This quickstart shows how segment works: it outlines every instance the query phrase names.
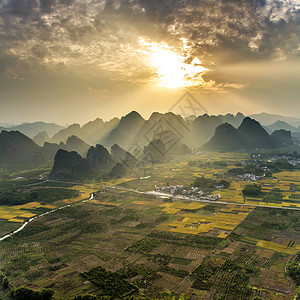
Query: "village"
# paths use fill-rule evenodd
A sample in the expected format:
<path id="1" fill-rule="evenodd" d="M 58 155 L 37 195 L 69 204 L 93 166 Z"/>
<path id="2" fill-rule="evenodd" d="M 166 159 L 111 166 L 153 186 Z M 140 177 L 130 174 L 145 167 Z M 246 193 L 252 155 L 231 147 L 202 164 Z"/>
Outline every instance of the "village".
<path id="1" fill-rule="evenodd" d="M 186 198 L 187 199 L 196 199 L 203 200 L 216 201 L 221 198 L 220 194 L 213 195 L 206 193 L 202 191 L 197 187 L 185 188 L 184 186 L 180 185 L 171 185 L 169 186 L 165 186 L 161 187 L 155 186 L 155 190 L 154 192 L 155 194 L 159 194 L 160 196 L 171 197 L 182 196 Z M 215 187 L 218 188 L 222 188 L 220 187 Z"/>

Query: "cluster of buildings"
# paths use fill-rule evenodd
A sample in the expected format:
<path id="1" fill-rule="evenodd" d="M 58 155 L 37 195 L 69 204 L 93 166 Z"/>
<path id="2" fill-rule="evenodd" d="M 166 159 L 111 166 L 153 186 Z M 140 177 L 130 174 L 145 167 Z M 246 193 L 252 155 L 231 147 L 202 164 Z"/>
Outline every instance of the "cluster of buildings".
<path id="1" fill-rule="evenodd" d="M 296 167 L 300 166 L 300 158 L 296 158 L 291 156 L 282 155 L 284 156 L 275 157 L 270 160 L 273 162 L 277 160 L 281 160 L 283 159 L 285 160 L 290 164 L 295 167 Z"/>
<path id="2" fill-rule="evenodd" d="M 270 158 L 268 158 L 267 162 L 275 162 L 279 160 L 286 160 L 287 162 L 295 167 L 300 166 L 300 158 L 298 157 L 293 156 L 289 155 L 279 155 L 277 154 Z M 261 158 L 259 154 L 257 155 L 253 154 L 252 157 L 253 158 L 255 158 L 255 161 L 260 162 L 264 161 Z M 243 162 L 243 164 L 246 164 L 246 162 Z"/>
<path id="3" fill-rule="evenodd" d="M 214 195 L 209 195 L 200 190 L 198 187 L 185 188 L 181 185 L 177 185 L 175 186 L 171 185 L 169 186 L 165 186 L 161 187 L 155 186 L 155 192 L 158 194 L 162 194 L 175 197 L 178 196 L 183 196 L 187 198 L 194 199 L 206 200 L 213 201 L 220 199 L 220 194 Z"/>
<path id="4" fill-rule="evenodd" d="M 236 176 L 240 179 L 248 182 L 249 181 L 257 181 L 264 178 L 264 176 L 258 176 L 252 173 L 246 173 L 242 175 L 240 175 Z"/>

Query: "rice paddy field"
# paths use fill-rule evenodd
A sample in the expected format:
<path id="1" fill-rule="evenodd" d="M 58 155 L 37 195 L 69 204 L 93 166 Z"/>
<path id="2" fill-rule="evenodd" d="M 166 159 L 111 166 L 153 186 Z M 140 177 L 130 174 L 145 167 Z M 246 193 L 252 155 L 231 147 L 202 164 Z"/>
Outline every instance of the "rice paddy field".
<path id="1" fill-rule="evenodd" d="M 10 238 L 0 243 L 0 260 L 1 272 L 6 275 L 13 286 L 24 285 L 34 289 L 51 288 L 55 290 L 54 299 L 70 299 L 80 293 L 101 294 L 101 288 L 95 283 L 84 278 L 82 274 L 99 267 L 112 272 L 118 272 L 129 267 L 133 275 L 125 279 L 139 288 L 135 293 L 158 298 L 165 291 L 175 292 L 179 297 L 184 295 L 189 299 L 216 299 L 222 295 L 227 299 L 253 299 L 258 296 L 264 299 L 292 299 L 295 292 L 293 284 L 285 272 L 285 267 L 288 262 L 299 249 L 300 245 L 299 235 L 292 219 L 300 218 L 299 211 L 246 206 L 237 204 L 203 203 L 188 201 L 175 201 L 132 192 L 109 189 L 97 193 L 96 198 L 87 202 L 77 202 L 72 206 L 35 220 L 22 231 Z M 273 226 L 274 218 L 280 219 L 280 226 Z"/>
<path id="2" fill-rule="evenodd" d="M 207 178 L 223 178 L 227 179 L 227 172 L 229 168 L 234 168 L 236 163 L 244 160 L 248 158 L 248 154 L 240 153 L 203 153 L 198 156 L 191 156 L 183 161 L 176 157 L 170 164 L 153 165 L 155 166 L 146 168 L 139 171 L 141 176 L 143 175 L 145 179 L 139 179 L 121 183 L 122 186 L 139 190 L 140 191 L 147 191 L 154 190 L 156 186 L 177 185 L 190 186 L 194 178 L 203 176 Z M 249 183 L 244 180 L 230 179 L 232 185 L 227 189 L 221 189 L 213 191 L 213 194 L 221 194 L 220 202 L 228 203 L 245 204 L 253 206 L 258 206 L 296 208 L 300 208 L 300 170 L 293 171 L 284 171 L 273 174 L 272 178 L 258 180 L 256 183 L 260 184 L 263 188 L 259 196 L 244 197 L 242 192 L 244 187 Z M 216 161 L 223 161 L 227 163 L 227 167 L 220 167 L 216 168 L 200 166 L 201 162 L 208 163 L 218 162 Z M 197 164 L 190 164 L 191 161 L 197 161 Z"/>
<path id="3" fill-rule="evenodd" d="M 157 230 L 190 234 L 196 235 L 203 234 L 210 234 L 210 235 L 224 238 L 240 224 L 253 209 L 254 208 L 245 206 L 241 207 L 238 205 L 227 205 L 211 214 L 207 214 L 207 205 L 200 204 L 196 203 L 192 203 L 188 205 L 182 203 L 181 209 L 185 210 L 197 210 L 197 213 L 181 213 L 178 218 L 168 223 L 158 226 Z M 172 214 L 176 213 L 181 210 L 177 202 L 168 206 L 162 211 Z M 189 209 L 190 206 L 198 208 Z M 201 212 L 200 208 L 204 208 Z M 198 204 L 198 207 L 194 205 Z"/>
<path id="4" fill-rule="evenodd" d="M 258 182 L 262 185 L 261 195 L 243 198 L 242 191 L 246 181 L 232 179 L 229 189 L 213 191 L 222 195 L 217 202 L 204 202 L 160 197 L 145 193 L 154 189 L 155 185 L 177 184 L 189 185 L 195 176 L 215 177 L 222 178 L 228 168 L 233 167 L 235 162 L 246 159 L 246 154 L 214 153 L 201 156 L 203 160 L 226 160 L 227 167 L 213 169 L 199 167 L 179 158 L 172 163 L 145 168 L 137 179 L 131 177 L 105 182 L 91 182 L 83 184 L 67 184 L 62 188 L 73 191 L 73 196 L 48 203 L 36 201 L 14 206 L 0 206 L 0 218 L 1 232 L 13 230 L 32 217 L 57 207 L 66 207 L 32 221 L 21 231 L 0 243 L 0 275 L 6 276 L 13 287 L 25 286 L 37 290 L 50 287 L 55 290 L 54 299 L 73 299 L 76 295 L 89 293 L 114 298 L 114 292 L 101 284 L 105 278 L 116 278 L 123 290 L 118 291 L 121 298 L 126 299 L 126 295 L 159 299 L 167 292 L 172 292 L 174 299 L 241 299 L 272 299 L 293 300 L 297 292 L 295 284 L 286 272 L 287 266 L 300 251 L 300 228 L 299 191 L 300 171 L 280 172 Z M 50 190 L 63 184 L 45 182 L 37 187 Z M 2 288 L 0 292 L 0 298 L 8 299 L 10 292 Z M 92 192 L 96 195 L 92 200 L 86 201 Z M 200 159 L 192 156 L 188 160 Z M 98 274 L 96 280 L 93 274 Z"/>

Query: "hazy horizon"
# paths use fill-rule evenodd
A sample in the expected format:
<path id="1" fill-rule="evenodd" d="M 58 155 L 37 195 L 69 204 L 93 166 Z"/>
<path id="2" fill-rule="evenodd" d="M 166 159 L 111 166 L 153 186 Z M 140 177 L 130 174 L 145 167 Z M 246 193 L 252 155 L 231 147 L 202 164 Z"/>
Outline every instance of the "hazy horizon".
<path id="1" fill-rule="evenodd" d="M 114 118 L 118 118 L 120 119 L 133 111 L 135 111 L 141 115 L 145 120 L 148 120 L 153 112 L 164 114 L 172 111 L 168 111 L 164 112 L 158 111 L 154 111 L 146 115 L 139 112 L 140 111 L 133 110 L 125 113 L 121 115 L 113 116 L 115 117 L 105 119 L 100 116 L 94 117 L 96 118 L 88 119 L 87 121 L 79 122 L 75 120 L 73 122 L 67 123 L 63 123 L 52 121 L 48 121 L 37 119 L 37 120 L 17 122 L 16 123 L 0 122 L 0 126 L 2 127 L 6 127 L 7 128 L 24 124 L 29 124 L 41 122 L 46 123 L 51 123 L 62 126 L 69 126 L 73 124 L 79 124 L 81 127 L 89 122 L 96 120 L 97 118 L 101 119 L 106 122 L 111 120 Z M 246 116 L 250 116 L 258 114 L 263 114 L 265 113 L 270 114 L 275 116 L 276 115 L 280 117 L 289 118 L 293 118 L 300 120 L 300 117 L 287 115 L 277 114 L 273 114 L 266 112 L 259 112 L 251 114 L 246 114 L 240 111 L 236 113 L 227 112 L 229 113 L 219 114 L 213 114 L 207 113 L 208 115 L 213 116 L 231 114 L 235 116 L 237 113 L 241 113 Z M 189 117 L 195 116 L 197 117 L 206 114 L 205 112 L 198 115 L 190 115 Z M 175 114 L 180 115 L 180 112 Z M 266 125 L 272 125 L 270 124 L 272 123 L 268 124 Z"/>

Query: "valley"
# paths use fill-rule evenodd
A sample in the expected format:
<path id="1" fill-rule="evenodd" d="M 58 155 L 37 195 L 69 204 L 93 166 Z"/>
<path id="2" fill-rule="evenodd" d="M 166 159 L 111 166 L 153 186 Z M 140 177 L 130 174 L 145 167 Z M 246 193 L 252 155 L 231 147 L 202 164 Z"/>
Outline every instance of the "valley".
<path id="1" fill-rule="evenodd" d="M 243 195 L 243 190 L 250 182 L 227 172 L 233 168 L 252 159 L 247 153 L 229 153 L 203 152 L 196 155 L 174 156 L 172 161 L 132 170 L 128 177 L 108 180 L 87 180 L 83 183 L 49 180 L 39 176 L 7 181 L 4 185 L 17 184 L 21 187 L 48 196 L 40 202 L 34 201 L 15 206 L 1 206 L 1 233 L 9 232 L 33 216 L 61 207 L 66 207 L 31 221 L 23 230 L 0 242 L 1 264 L 2 273 L 12 286 L 26 286 L 35 290 L 54 289 L 54 299 L 71 298 L 79 294 L 106 295 L 114 299 L 116 290 L 107 282 L 104 286 L 97 281 L 112 275 L 118 283 L 117 293 L 123 297 L 130 295 L 150 297 L 176 297 L 192 299 L 214 299 L 221 296 L 225 299 L 253 299 L 257 297 L 264 299 L 291 299 L 295 292 L 292 281 L 287 272 L 287 267 L 295 255 L 300 251 L 299 225 L 300 215 L 300 172 L 296 170 L 276 172 L 270 177 L 252 181 L 261 185 L 260 193 L 255 196 Z M 193 178 L 222 178 L 230 182 L 229 188 L 208 190 L 210 194 L 220 194 L 220 199 L 213 201 L 197 199 L 187 196 L 173 194 L 160 196 L 154 192 L 157 187 L 182 185 L 186 187 L 193 185 Z M 50 190 L 57 193 L 51 198 Z M 4 288 L 2 295 L 7 295 Z"/>

